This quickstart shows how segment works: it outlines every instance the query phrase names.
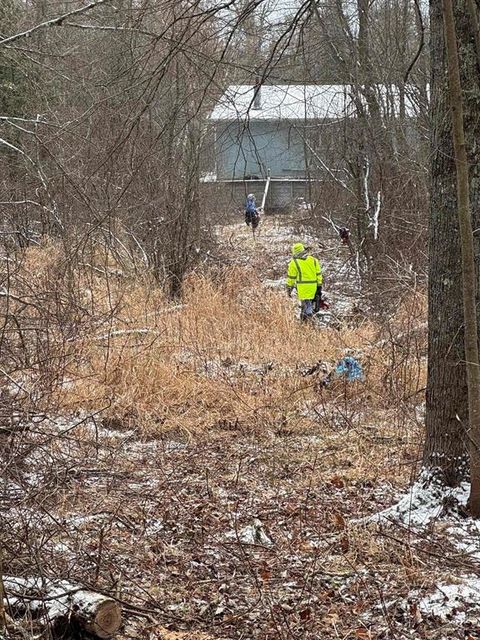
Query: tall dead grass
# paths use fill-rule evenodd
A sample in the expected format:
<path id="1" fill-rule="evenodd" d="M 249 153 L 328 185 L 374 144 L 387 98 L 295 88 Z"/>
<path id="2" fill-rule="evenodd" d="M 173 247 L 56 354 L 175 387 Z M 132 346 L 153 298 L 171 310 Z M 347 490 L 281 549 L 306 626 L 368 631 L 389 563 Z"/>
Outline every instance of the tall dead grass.
<path id="1" fill-rule="evenodd" d="M 392 397 L 415 395 L 424 382 L 424 363 L 419 348 L 413 351 L 395 343 L 395 335 L 411 332 L 412 320 L 424 313 L 424 299 L 419 293 L 408 309 L 402 307 L 388 329 L 367 318 L 353 326 L 319 329 L 298 323 L 291 301 L 280 291 L 266 290 L 252 269 L 231 267 L 217 274 L 191 274 L 186 284 L 183 304 L 171 306 L 148 273 L 134 276 L 115 270 L 112 258 L 101 252 L 72 270 L 60 249 L 51 245 L 28 251 L 11 287 L 17 301 L 11 300 L 9 314 L 28 315 L 28 321 L 37 327 L 36 336 L 48 330 L 48 345 L 56 345 L 58 353 L 50 368 L 62 363 L 53 393 L 57 410 L 64 412 L 102 410 L 103 415 L 128 427 L 139 427 L 147 434 L 169 429 L 193 432 L 217 427 L 242 429 L 263 428 L 318 428 L 319 412 L 328 400 L 338 398 L 358 405 L 366 398 L 370 408 L 391 405 Z M 353 350 L 365 367 L 367 378 L 364 384 L 321 387 L 322 371 L 306 376 L 306 369 L 321 361 L 330 369 L 348 350 Z M 44 373 L 38 359 L 30 358 L 30 377 L 38 380 Z M 35 348 L 39 340 L 17 336 L 16 349 Z M 19 301 L 27 294 L 37 302 L 24 308 Z"/>

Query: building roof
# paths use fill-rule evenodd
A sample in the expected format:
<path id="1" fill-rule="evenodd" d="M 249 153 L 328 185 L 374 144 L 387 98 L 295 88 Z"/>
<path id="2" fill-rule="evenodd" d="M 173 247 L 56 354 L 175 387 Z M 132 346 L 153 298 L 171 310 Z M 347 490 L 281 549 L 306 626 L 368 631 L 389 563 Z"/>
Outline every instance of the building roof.
<path id="1" fill-rule="evenodd" d="M 260 108 L 255 108 L 254 101 L 255 85 L 230 85 L 213 110 L 209 117 L 213 121 L 258 120 L 336 120 L 348 117 L 354 117 L 356 113 L 353 100 L 353 89 L 351 85 L 262 85 L 260 91 Z M 375 89 L 386 115 L 398 116 L 399 108 L 398 88 L 393 86 L 377 85 Z M 412 92 L 406 92 L 405 109 L 408 116 L 418 115 L 418 108 Z"/>

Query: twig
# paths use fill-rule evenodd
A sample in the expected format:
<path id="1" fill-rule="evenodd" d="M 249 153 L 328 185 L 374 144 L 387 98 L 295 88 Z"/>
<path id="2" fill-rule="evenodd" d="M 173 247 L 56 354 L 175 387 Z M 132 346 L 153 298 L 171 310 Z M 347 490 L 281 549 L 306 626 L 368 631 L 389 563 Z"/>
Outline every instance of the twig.
<path id="1" fill-rule="evenodd" d="M 4 46 L 19 39 L 28 37 L 36 31 L 53 26 L 60 26 L 65 19 L 73 16 L 82 14 L 111 0 L 96 0 L 83 7 L 70 11 L 50 20 L 41 23 L 27 30 L 0 40 L 0 46 Z"/>

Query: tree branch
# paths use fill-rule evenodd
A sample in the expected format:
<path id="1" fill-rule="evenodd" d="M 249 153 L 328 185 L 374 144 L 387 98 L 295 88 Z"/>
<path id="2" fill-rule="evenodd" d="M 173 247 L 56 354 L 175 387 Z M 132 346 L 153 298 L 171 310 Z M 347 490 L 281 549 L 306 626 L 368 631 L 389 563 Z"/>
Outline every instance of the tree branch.
<path id="1" fill-rule="evenodd" d="M 57 17 L 41 23 L 23 32 L 18 33 L 8 37 L 0 41 L 0 46 L 4 46 L 22 38 L 28 37 L 35 32 L 41 29 L 47 28 L 51 26 L 59 26 L 65 19 L 73 16 L 82 14 L 92 9 L 111 1 L 109 0 L 95 0 L 87 5 L 78 9 L 70 11 Z"/>
<path id="2" fill-rule="evenodd" d="M 158 39 L 160 34 L 136 28 L 106 25 L 93 25 L 80 23 L 70 22 L 64 22 L 62 26 L 66 26 L 83 30 L 98 31 L 123 32 L 147 36 L 153 38 Z"/>
<path id="3" fill-rule="evenodd" d="M 418 23 L 420 31 L 420 40 L 418 48 L 404 75 L 403 82 L 407 84 L 410 73 L 418 60 L 422 51 L 424 47 L 425 37 L 425 29 L 422 16 L 421 9 L 419 4 L 419 0 L 414 0 Z"/>

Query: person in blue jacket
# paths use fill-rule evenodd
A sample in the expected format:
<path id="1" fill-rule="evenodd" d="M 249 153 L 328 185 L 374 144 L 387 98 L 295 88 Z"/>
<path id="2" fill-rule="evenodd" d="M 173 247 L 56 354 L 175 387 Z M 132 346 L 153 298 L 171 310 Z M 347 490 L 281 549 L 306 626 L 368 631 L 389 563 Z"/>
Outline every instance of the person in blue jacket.
<path id="1" fill-rule="evenodd" d="M 255 230 L 259 223 L 259 214 L 256 205 L 256 200 L 254 194 L 248 194 L 245 206 L 245 221 L 248 227 L 251 225 L 253 230 Z"/>

